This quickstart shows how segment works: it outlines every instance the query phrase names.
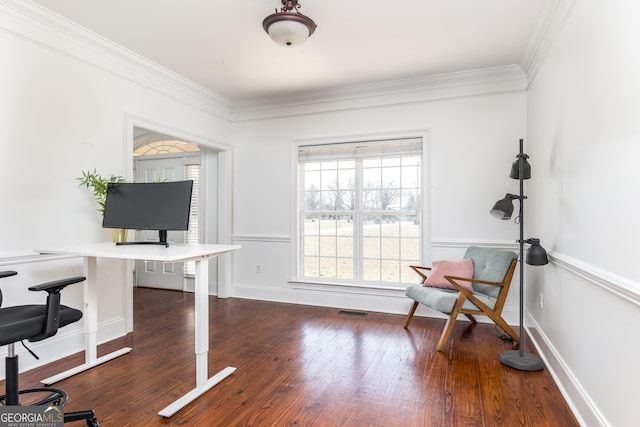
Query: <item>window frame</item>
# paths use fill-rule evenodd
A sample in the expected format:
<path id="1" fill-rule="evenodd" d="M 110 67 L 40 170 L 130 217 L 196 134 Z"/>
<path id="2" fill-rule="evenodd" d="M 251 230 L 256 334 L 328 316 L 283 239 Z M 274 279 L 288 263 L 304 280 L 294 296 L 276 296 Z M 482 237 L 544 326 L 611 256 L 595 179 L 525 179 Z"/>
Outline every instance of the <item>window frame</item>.
<path id="1" fill-rule="evenodd" d="M 419 257 L 421 263 L 425 258 L 430 258 L 430 247 L 426 237 L 430 235 L 430 228 L 428 212 L 428 188 L 429 130 L 415 130 L 373 134 L 352 135 L 347 137 L 310 138 L 293 140 L 291 146 L 291 202 L 291 233 L 293 237 L 291 247 L 291 278 L 290 282 L 294 287 L 298 286 L 316 288 L 316 284 L 325 290 L 328 285 L 336 289 L 340 287 L 397 290 L 405 288 L 407 282 L 390 285 L 383 282 L 372 283 L 364 281 L 356 282 L 355 280 L 343 281 L 331 278 L 325 279 L 318 277 L 303 277 L 303 253 L 302 249 L 303 239 L 302 221 L 304 214 L 304 192 L 302 174 L 304 174 L 304 162 L 300 161 L 299 154 L 300 148 L 304 146 L 314 146 L 355 143 L 365 141 L 385 141 L 409 139 L 420 139 L 422 143 L 420 178 L 421 204 L 417 213 L 420 222 L 419 233 Z M 357 234 L 360 230 L 354 230 L 354 241 Z M 360 246 L 360 236 L 358 238 L 356 246 Z M 354 254 L 354 260 L 358 259 L 359 254 Z M 355 265 L 354 269 L 361 268 Z"/>

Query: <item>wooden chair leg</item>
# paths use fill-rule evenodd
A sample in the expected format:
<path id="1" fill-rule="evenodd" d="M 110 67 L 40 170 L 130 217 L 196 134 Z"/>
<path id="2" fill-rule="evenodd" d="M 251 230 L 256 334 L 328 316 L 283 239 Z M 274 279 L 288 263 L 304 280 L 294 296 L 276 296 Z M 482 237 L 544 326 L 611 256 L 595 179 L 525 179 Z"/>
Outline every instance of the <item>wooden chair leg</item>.
<path id="1" fill-rule="evenodd" d="M 450 316 L 446 323 L 439 340 L 436 349 L 437 351 L 441 352 L 443 349 L 455 324 L 457 315 L 453 316 L 451 313 Z"/>
<path id="2" fill-rule="evenodd" d="M 464 313 L 466 317 L 470 320 L 473 325 L 477 324 L 477 322 L 475 318 L 471 315 L 466 313 Z"/>
<path id="3" fill-rule="evenodd" d="M 418 302 L 416 301 L 415 301 L 409 313 L 404 325 L 404 328 L 407 329 L 413 317 L 418 306 Z"/>
<path id="4" fill-rule="evenodd" d="M 458 315 L 466 298 L 461 293 L 452 310 L 446 323 L 436 348 L 437 351 L 442 351 L 452 331 L 456 321 Z"/>

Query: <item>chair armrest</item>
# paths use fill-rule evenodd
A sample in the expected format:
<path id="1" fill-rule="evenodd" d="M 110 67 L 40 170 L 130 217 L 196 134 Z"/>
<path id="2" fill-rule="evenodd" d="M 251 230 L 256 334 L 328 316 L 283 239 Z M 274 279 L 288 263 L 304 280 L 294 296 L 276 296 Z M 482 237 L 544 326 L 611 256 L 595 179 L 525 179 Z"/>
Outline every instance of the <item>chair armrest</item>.
<path id="1" fill-rule="evenodd" d="M 483 311 L 490 310 L 488 306 L 481 301 L 476 298 L 473 293 L 456 282 L 458 280 L 481 283 L 486 284 L 492 285 L 493 284 L 502 286 L 502 283 L 498 283 L 494 282 L 479 280 L 475 280 L 468 278 L 459 277 L 451 276 L 443 276 L 448 280 L 450 284 L 456 288 L 459 292 L 458 300 L 463 299 L 468 299 L 479 308 Z M 459 303 L 462 304 L 462 301 Z"/>
<path id="2" fill-rule="evenodd" d="M 0 274 L 0 278 L 11 277 L 9 276 L 17 275 L 17 272 L 13 271 L 1 271 Z"/>
<path id="3" fill-rule="evenodd" d="M 472 293 L 467 289 L 458 284 L 457 281 L 475 282 L 476 281 L 471 278 L 459 277 L 447 275 L 443 276 L 455 289 L 468 296 Z M 494 282 L 489 282 L 492 283 Z"/>
<path id="4" fill-rule="evenodd" d="M 78 276 L 80 277 L 75 277 L 48 282 L 37 285 L 32 286 L 28 288 L 31 291 L 46 291 L 49 293 L 62 291 L 68 285 L 84 281 L 87 278 Z"/>
<path id="5" fill-rule="evenodd" d="M 0 271 L 0 278 L 3 278 L 12 276 L 17 275 L 17 272 L 15 271 Z M 0 307 L 2 304 L 3 296 L 1 290 L 0 291 Z"/>
<path id="6" fill-rule="evenodd" d="M 446 278 L 450 278 L 453 280 L 458 280 L 476 283 L 499 286 L 504 286 L 504 282 L 499 282 L 489 281 L 477 279 L 460 277 L 452 276 L 443 276 Z"/>
<path id="7" fill-rule="evenodd" d="M 415 271 L 422 279 L 423 281 L 428 277 L 424 272 L 423 274 L 423 270 L 429 271 L 432 270 L 432 267 L 419 266 L 413 265 L 408 266 Z"/>
<path id="8" fill-rule="evenodd" d="M 27 288 L 31 291 L 45 291 L 48 293 L 46 305 L 46 315 L 45 324 L 43 328 L 42 333 L 35 337 L 28 339 L 33 342 L 43 340 L 56 334 L 60 324 L 61 294 L 61 290 L 68 285 L 84 281 L 86 277 L 73 277 L 44 283 Z"/>

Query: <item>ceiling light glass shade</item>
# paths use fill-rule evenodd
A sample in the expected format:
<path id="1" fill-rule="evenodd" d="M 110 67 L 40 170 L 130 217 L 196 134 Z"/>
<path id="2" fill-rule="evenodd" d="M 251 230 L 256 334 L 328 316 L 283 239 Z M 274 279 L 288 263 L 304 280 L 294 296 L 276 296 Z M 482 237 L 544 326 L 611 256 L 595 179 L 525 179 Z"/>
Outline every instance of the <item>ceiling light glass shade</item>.
<path id="1" fill-rule="evenodd" d="M 283 6 L 279 12 L 278 11 L 266 17 L 263 21 L 263 27 L 275 43 L 284 46 L 294 46 L 302 43 L 313 34 L 317 26 L 313 20 L 297 10 L 301 7 L 297 0 L 281 0 Z"/>
<path id="2" fill-rule="evenodd" d="M 505 197 L 495 203 L 493 207 L 490 211 L 491 215 L 499 219 L 506 220 L 510 219 L 512 215 L 514 209 L 513 202 L 514 195 L 507 193 Z"/>
<path id="3" fill-rule="evenodd" d="M 530 243 L 530 247 L 525 251 L 525 262 L 530 265 L 545 265 L 549 263 L 548 258 L 546 250 L 540 245 L 540 239 L 532 238 L 527 240 L 528 243 Z"/>
<path id="4" fill-rule="evenodd" d="M 513 179 L 519 179 L 519 159 L 512 163 L 511 171 L 509 177 Z M 530 179 L 531 177 L 531 166 L 528 161 L 524 157 L 523 162 L 524 162 L 523 167 L 523 179 Z"/>
<path id="5" fill-rule="evenodd" d="M 283 18 L 282 20 L 279 20 L 272 23 L 265 29 L 271 38 L 276 44 L 284 46 L 294 46 L 303 43 L 311 34 L 310 28 L 306 25 L 296 20 L 288 20 Z"/>

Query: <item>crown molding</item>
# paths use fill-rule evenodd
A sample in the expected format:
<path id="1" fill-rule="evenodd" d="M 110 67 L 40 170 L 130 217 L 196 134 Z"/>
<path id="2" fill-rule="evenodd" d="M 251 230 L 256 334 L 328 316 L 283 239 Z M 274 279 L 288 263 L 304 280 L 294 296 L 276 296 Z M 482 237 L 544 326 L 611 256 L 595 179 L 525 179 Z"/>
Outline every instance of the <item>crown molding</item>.
<path id="1" fill-rule="evenodd" d="M 503 93 L 524 92 L 528 85 L 527 76 L 520 65 L 515 64 L 497 67 L 398 80 L 333 88 L 290 96 L 260 98 L 238 101 L 232 101 L 117 44 L 93 32 L 30 1 L 20 0 L 0 0 L 0 29 L 16 35 L 33 43 L 64 54 L 161 93 L 230 122 L 237 122 L 387 106 L 408 104 Z M 574 0 L 559 0 L 564 3 Z"/>
<path id="2" fill-rule="evenodd" d="M 530 85 L 543 62 L 550 48 L 555 41 L 565 22 L 576 0 L 547 0 L 539 16 L 527 46 L 521 58 L 520 63 L 527 77 L 528 85 Z"/>
<path id="3" fill-rule="evenodd" d="M 0 31 L 5 31 L 39 46 L 70 56 L 77 60 L 90 64 L 122 78 L 165 94 L 169 97 L 226 120 L 229 119 L 230 102 L 218 94 L 119 45 L 31 1 L 19 0 L 0 0 Z"/>
<path id="4" fill-rule="evenodd" d="M 302 95 L 262 98 L 234 102 L 232 108 L 233 121 L 244 121 L 268 118 L 285 117 L 316 113 L 354 109 L 406 104 L 490 94 L 525 91 L 527 86 L 526 75 L 518 64 L 414 78 L 342 87 L 306 93 Z"/>

